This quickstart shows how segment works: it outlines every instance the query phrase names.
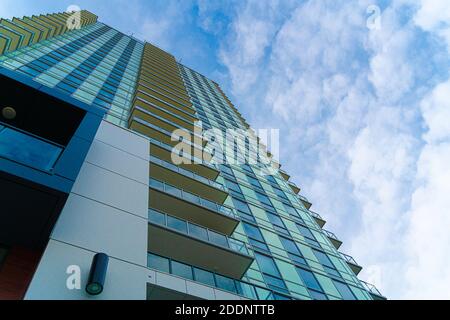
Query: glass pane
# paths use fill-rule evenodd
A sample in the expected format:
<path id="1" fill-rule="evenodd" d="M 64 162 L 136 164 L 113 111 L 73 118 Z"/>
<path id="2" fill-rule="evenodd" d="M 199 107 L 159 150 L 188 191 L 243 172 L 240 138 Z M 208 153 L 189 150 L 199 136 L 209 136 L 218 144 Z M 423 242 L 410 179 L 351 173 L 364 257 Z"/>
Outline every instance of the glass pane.
<path id="1" fill-rule="evenodd" d="M 164 258 L 156 255 L 150 254 L 148 254 L 148 267 L 168 273 L 170 273 L 170 268 L 169 259 Z"/>
<path id="2" fill-rule="evenodd" d="M 162 190 L 164 190 L 164 184 L 162 182 L 155 180 L 151 179 L 150 182 L 150 186 L 157 189 Z"/>
<path id="3" fill-rule="evenodd" d="M 211 210 L 216 211 L 218 210 L 218 207 L 216 203 L 210 201 L 205 199 L 201 199 L 201 204 L 205 207 Z"/>
<path id="4" fill-rule="evenodd" d="M 326 295 L 323 293 L 312 290 L 309 290 L 309 292 L 311 296 L 314 300 L 328 300 Z"/>
<path id="5" fill-rule="evenodd" d="M 187 222 L 183 220 L 171 216 L 167 216 L 167 226 L 181 232 L 186 233 L 187 233 Z"/>
<path id="6" fill-rule="evenodd" d="M 202 283 L 207 284 L 205 285 L 215 286 L 214 276 L 213 273 L 201 269 L 195 268 L 194 269 L 195 280 Z"/>
<path id="7" fill-rule="evenodd" d="M 189 224 L 189 233 L 190 235 L 203 240 L 208 241 L 208 238 L 207 229 L 204 228 L 193 224 Z"/>
<path id="8" fill-rule="evenodd" d="M 209 241 L 213 243 L 221 246 L 228 247 L 228 244 L 226 236 L 219 234 L 210 230 L 208 231 L 209 235 Z"/>
<path id="9" fill-rule="evenodd" d="M 268 290 L 262 288 L 256 287 L 256 289 L 259 301 L 260 300 L 274 300 L 274 297 L 272 292 Z"/>
<path id="10" fill-rule="evenodd" d="M 200 198 L 197 196 L 191 193 L 185 191 L 184 193 L 183 191 L 183 198 L 191 202 L 198 204 L 200 204 Z"/>
<path id="11" fill-rule="evenodd" d="M 215 275 L 217 287 L 227 291 L 233 292 L 237 293 L 235 285 L 234 280 L 226 277 L 215 274 L 217 275 Z"/>
<path id="12" fill-rule="evenodd" d="M 267 274 L 272 275 L 277 277 L 281 277 L 277 267 L 276 267 L 275 263 L 272 258 L 269 257 L 255 252 L 255 256 L 261 271 Z"/>
<path id="13" fill-rule="evenodd" d="M 297 270 L 300 276 L 303 280 L 307 288 L 320 291 L 322 291 L 322 289 L 312 272 L 299 268 L 297 268 Z"/>
<path id="14" fill-rule="evenodd" d="M 249 284 L 236 281 L 236 285 L 238 294 L 239 294 L 246 297 L 250 299 L 258 299 L 255 289 L 255 287 Z"/>
<path id="15" fill-rule="evenodd" d="M 333 281 L 333 282 L 336 287 L 341 295 L 343 299 L 348 300 L 355 300 L 355 297 L 348 286 L 345 284 L 341 282 L 334 280 Z"/>
<path id="16" fill-rule="evenodd" d="M 154 223 L 160 224 L 161 225 L 165 225 L 165 215 L 159 212 L 153 210 L 149 210 L 149 220 Z"/>
<path id="17" fill-rule="evenodd" d="M 63 149 L 44 141 L 9 128 L 4 128 L 0 133 L 0 156 L 41 170 L 50 171 L 54 166 Z"/>
<path id="18" fill-rule="evenodd" d="M 177 261 L 172 261 L 172 274 L 177 275 L 184 278 L 193 280 L 192 268 L 189 266 L 182 263 L 176 262 Z"/>
<path id="19" fill-rule="evenodd" d="M 266 274 L 263 275 L 263 276 L 267 284 L 270 288 L 286 291 L 287 289 L 287 288 L 283 280 L 279 278 L 270 276 Z"/>
<path id="20" fill-rule="evenodd" d="M 165 187 L 165 191 L 175 196 L 180 197 L 181 197 L 181 190 L 177 188 L 170 185 L 166 185 Z"/>

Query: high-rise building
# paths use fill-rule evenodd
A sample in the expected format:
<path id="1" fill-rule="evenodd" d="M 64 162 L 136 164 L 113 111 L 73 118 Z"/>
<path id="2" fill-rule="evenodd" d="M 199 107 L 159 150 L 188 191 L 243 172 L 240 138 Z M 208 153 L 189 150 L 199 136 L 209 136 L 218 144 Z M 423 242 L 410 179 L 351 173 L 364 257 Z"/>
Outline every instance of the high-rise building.
<path id="1" fill-rule="evenodd" d="M 324 229 L 325 220 L 310 210 L 311 204 L 269 153 L 250 152 L 258 138 L 218 85 L 213 81 L 177 61 L 174 56 L 153 45 L 136 39 L 98 21 L 97 16 L 86 11 L 35 16 L 0 21 L 0 198 L 0 299 L 365 299 L 384 299 L 376 288 L 356 278 L 362 268 L 351 257 L 337 251 L 342 243 L 334 234 Z M 109 256 L 108 264 L 97 265 L 104 278 L 97 282 L 89 281 L 93 258 L 98 252 Z M 244 142 L 231 144 L 227 134 L 233 130 L 233 138 Z M 220 132 L 227 137 L 226 148 L 219 142 Z M 85 291 L 88 283 L 95 286 Z"/>

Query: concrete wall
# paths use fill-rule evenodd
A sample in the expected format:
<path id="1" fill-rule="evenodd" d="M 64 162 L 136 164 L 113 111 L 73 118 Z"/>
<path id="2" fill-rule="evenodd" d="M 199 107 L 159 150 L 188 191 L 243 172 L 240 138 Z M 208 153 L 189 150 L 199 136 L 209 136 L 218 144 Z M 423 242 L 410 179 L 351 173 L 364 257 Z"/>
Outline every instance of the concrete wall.
<path id="1" fill-rule="evenodd" d="M 147 282 L 151 275 L 147 267 L 147 237 L 148 229 L 147 214 L 148 210 L 149 150 L 149 142 L 141 137 L 107 122 L 102 122 L 88 155 L 60 217 L 52 233 L 51 238 L 24 299 L 145 299 Z M 84 291 L 93 255 L 98 252 L 103 252 L 111 256 L 104 291 L 100 296 L 94 297 L 88 296 Z M 66 272 L 67 268 L 72 265 L 79 266 L 81 270 L 81 290 L 69 290 L 65 284 L 69 276 Z"/>

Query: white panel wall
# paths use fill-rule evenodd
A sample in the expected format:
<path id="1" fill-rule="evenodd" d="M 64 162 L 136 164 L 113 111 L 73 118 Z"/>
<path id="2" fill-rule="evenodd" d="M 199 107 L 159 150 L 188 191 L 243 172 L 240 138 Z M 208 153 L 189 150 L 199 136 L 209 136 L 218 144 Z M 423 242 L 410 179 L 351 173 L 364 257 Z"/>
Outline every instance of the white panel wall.
<path id="1" fill-rule="evenodd" d="M 103 121 L 71 193 L 51 236 L 51 240 L 46 250 L 26 295 L 26 299 L 146 299 L 146 285 L 151 274 L 146 266 L 147 250 L 148 214 L 149 142 L 141 137 L 107 122 Z M 88 296 L 84 291 L 93 255 L 98 252 L 104 252 L 110 256 L 110 260 L 104 292 L 98 297 Z M 66 270 L 69 265 L 78 265 L 82 269 L 82 290 L 69 290 L 66 285 L 67 276 Z"/>

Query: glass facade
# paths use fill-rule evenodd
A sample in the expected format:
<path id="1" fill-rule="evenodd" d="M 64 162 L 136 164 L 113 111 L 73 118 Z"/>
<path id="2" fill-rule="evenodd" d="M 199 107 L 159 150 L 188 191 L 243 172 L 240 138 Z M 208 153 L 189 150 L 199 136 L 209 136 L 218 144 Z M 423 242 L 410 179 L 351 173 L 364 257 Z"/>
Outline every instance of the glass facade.
<path id="1" fill-rule="evenodd" d="M 195 265 L 168 252 L 166 256 L 148 251 L 148 267 L 253 299 L 331 299 L 374 299 L 367 285 L 359 280 L 351 266 L 358 266 L 352 258 L 341 254 L 318 223 L 318 215 L 309 210 L 310 204 L 300 195 L 283 170 L 271 175 L 261 174 L 260 157 L 256 155 L 255 164 L 216 164 L 202 159 L 190 165 L 172 163 L 171 156 L 174 146 L 182 142 L 194 151 L 193 160 L 198 160 L 195 150 L 202 149 L 205 141 L 172 140 L 171 136 L 175 129 L 193 135 L 199 120 L 204 130 L 218 129 L 225 135 L 228 129 L 248 130 L 249 126 L 214 81 L 175 61 L 174 57 L 153 45 L 139 41 L 98 21 L 81 28 L 58 35 L 0 56 L 0 66 L 26 75 L 43 85 L 91 105 L 108 110 L 106 120 L 134 131 L 148 138 L 150 145 L 149 224 L 189 237 L 251 257 L 251 265 L 242 275 L 234 278 L 220 274 L 202 265 Z M 55 146 L 0 125 L 0 156 L 16 159 L 49 171 L 61 150 Z M 21 148 L 14 149 L 2 147 L 3 139 L 16 139 Z M 236 147 L 211 151 L 222 153 L 223 157 L 236 156 Z M 21 149 L 25 144 L 28 149 L 27 153 Z"/>

